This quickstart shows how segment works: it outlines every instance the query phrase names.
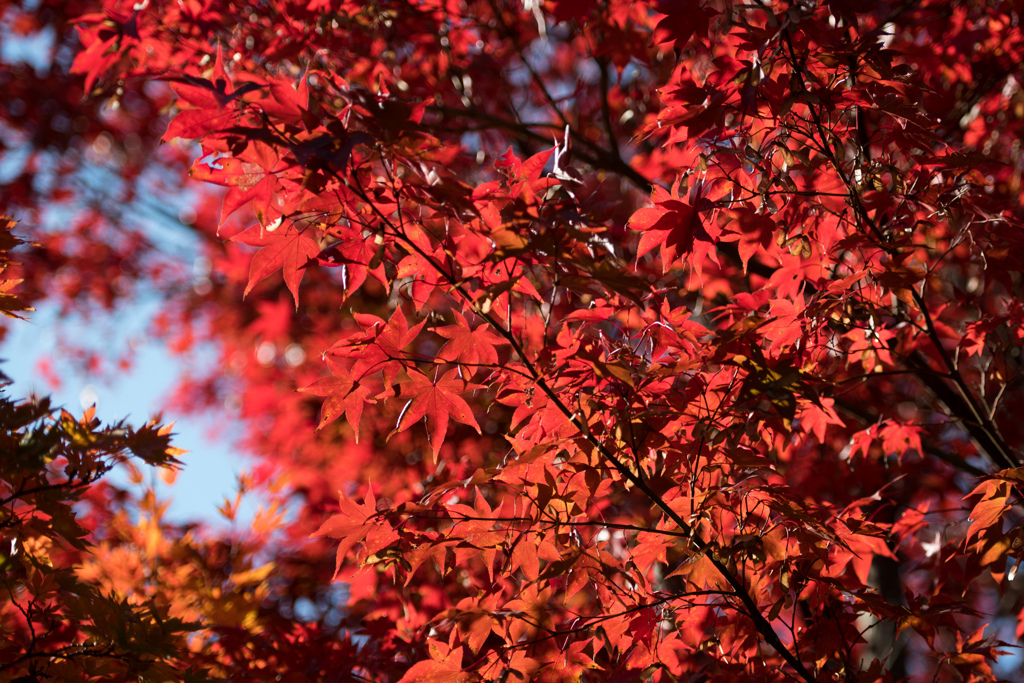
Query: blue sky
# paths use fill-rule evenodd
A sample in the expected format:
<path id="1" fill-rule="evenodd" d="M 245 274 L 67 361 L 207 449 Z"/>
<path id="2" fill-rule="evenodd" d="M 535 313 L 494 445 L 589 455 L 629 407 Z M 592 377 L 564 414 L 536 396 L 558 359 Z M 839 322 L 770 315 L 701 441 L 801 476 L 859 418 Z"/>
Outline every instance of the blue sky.
<path id="1" fill-rule="evenodd" d="M 129 303 L 108 319 L 62 319 L 56 306 L 43 306 L 26 321 L 6 321 L 10 331 L 0 349 L 1 369 L 15 382 L 7 391 L 13 398 L 23 398 L 33 393 L 52 396 L 54 403 L 77 415 L 95 401 L 98 417 L 107 422 L 128 418 L 132 424 L 141 424 L 160 411 L 184 368 L 184 360 L 171 354 L 161 342 L 150 339 L 147 332 L 154 305 L 143 298 Z M 161 495 L 173 499 L 167 516 L 174 521 L 198 520 L 215 523 L 225 523 L 215 509 L 227 497 L 234 499 L 237 477 L 247 464 L 232 445 L 230 431 L 213 429 L 232 422 L 227 408 L 223 413 L 200 419 L 178 416 L 164 411 L 164 422 L 176 421 L 174 445 L 191 451 L 181 458 L 185 465 L 173 486 L 159 485 Z M 197 246 L 194 237 L 141 205 L 147 200 L 173 212 L 190 204 L 187 192 L 178 198 L 174 207 L 165 206 L 168 197 L 144 191 L 148 178 L 144 178 L 138 202 L 121 208 L 141 217 L 150 237 L 171 257 L 194 260 Z M 78 344 L 111 354 L 113 349 L 135 348 L 132 370 L 104 378 L 88 376 L 61 355 L 61 335 L 73 337 Z M 48 68 L 53 46 L 53 32 L 13 37 L 0 23 L 0 55 L 6 61 L 24 61 L 40 72 Z M 102 168 L 89 168 L 79 176 L 79 182 L 101 188 L 108 184 L 116 188 L 118 180 Z M 49 360 L 63 383 L 58 389 L 50 386 L 38 372 L 39 360 Z M 0 172 L 14 172 L 23 160 L 16 153 L 0 156 Z M 254 503 L 243 503 L 235 522 L 241 525 L 255 513 Z M 126 477 L 115 472 L 111 476 L 121 485 L 130 485 Z M 49 216 L 53 225 L 61 225 L 63 216 Z M 25 228 L 16 232 L 27 237 Z M 49 226 L 32 226 L 38 230 Z"/>
<path id="2" fill-rule="evenodd" d="M 162 343 L 146 338 L 146 332 L 151 312 L 144 303 L 135 302 L 119 311 L 114 325 L 108 320 L 61 319 L 57 307 L 46 306 L 32 313 L 29 321 L 10 321 L 8 338 L 0 347 L 0 357 L 5 361 L 0 368 L 15 382 L 7 391 L 13 398 L 23 398 L 32 393 L 51 396 L 56 404 L 77 415 L 95 401 L 98 417 L 107 422 L 127 418 L 134 424 L 141 424 L 160 411 L 184 366 L 182 360 L 171 354 Z M 232 417 L 226 409 L 221 413 L 201 419 L 177 416 L 164 411 L 164 423 L 175 421 L 173 445 L 191 451 L 180 458 L 185 465 L 173 486 L 159 485 L 160 496 L 173 499 L 167 516 L 173 521 L 199 520 L 214 523 L 226 523 L 215 509 L 226 497 L 234 498 L 238 473 L 247 465 L 232 444 L 230 430 L 219 429 Z M 89 377 L 61 354 L 60 335 L 73 335 L 77 343 L 102 350 L 135 346 L 134 363 L 128 373 L 114 372 L 110 378 Z M 53 389 L 38 372 L 38 362 L 45 359 L 50 361 L 62 382 L 61 388 Z M 254 512 L 253 505 L 244 505 L 235 523 L 244 523 Z M 127 477 L 114 473 L 115 481 L 129 486 Z"/>

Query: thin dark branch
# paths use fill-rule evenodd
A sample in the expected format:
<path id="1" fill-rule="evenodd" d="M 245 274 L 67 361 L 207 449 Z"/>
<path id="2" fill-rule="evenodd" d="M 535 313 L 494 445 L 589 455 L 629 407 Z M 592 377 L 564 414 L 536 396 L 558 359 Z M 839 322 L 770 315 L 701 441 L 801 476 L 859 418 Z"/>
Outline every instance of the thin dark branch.
<path id="1" fill-rule="evenodd" d="M 467 303 L 481 319 L 508 342 L 535 382 L 551 403 L 618 472 L 625 479 L 638 489 L 686 534 L 690 536 L 690 541 L 697 554 L 704 554 L 728 584 L 732 587 L 743 606 L 743 611 L 753 621 L 757 631 L 807 683 L 813 683 L 815 678 L 781 640 L 760 610 L 741 579 L 710 553 L 711 548 L 681 516 L 648 484 L 641 471 L 634 473 L 629 466 L 592 434 L 585 423 L 563 402 L 547 381 L 543 373 L 532 363 L 515 336 L 503 326 L 488 312 L 482 309 L 459 281 L 407 236 L 392 220 L 379 209 L 362 187 L 335 173 L 337 178 L 366 203 L 382 223 L 390 229 L 393 235 L 416 253 L 448 282 L 451 290 Z"/>
<path id="2" fill-rule="evenodd" d="M 919 356 L 912 360 L 912 367 L 916 367 L 920 379 L 959 417 L 974 440 L 996 465 L 1002 469 L 1017 467 L 1021 460 L 1010 449 L 994 424 L 977 401 L 942 342 L 922 294 L 910 288 L 914 303 L 922 317 L 927 335 L 948 373 L 947 378 L 953 382 L 957 391 L 952 391 L 943 378 L 930 370 L 926 360 Z M 821 140 L 823 153 L 847 189 L 850 203 L 859 220 L 878 240 L 879 247 L 892 257 L 897 255 L 896 248 L 886 245 L 888 239 L 869 214 L 855 185 L 828 143 L 829 135 L 817 109 L 809 106 L 813 123 Z M 779 32 L 788 51 L 788 61 L 793 72 L 793 89 L 800 93 L 808 93 L 805 67 L 798 57 L 789 29 L 783 26 Z"/>

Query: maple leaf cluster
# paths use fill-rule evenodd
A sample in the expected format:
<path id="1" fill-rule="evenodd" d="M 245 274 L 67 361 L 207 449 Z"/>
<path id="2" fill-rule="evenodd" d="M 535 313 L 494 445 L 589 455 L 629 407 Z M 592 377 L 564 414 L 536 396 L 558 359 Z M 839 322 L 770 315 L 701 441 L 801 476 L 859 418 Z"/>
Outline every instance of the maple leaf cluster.
<path id="1" fill-rule="evenodd" d="M 188 377 L 171 409 L 197 411 L 236 401 L 256 464 L 248 484 L 274 501 L 247 545 L 168 532 L 146 548 L 176 569 L 144 587 L 200 629 L 179 660 L 219 675 L 394 681 L 589 680 L 997 681 L 1004 639 L 1024 636 L 1019 493 L 1024 479 L 1021 366 L 1024 91 L 1018 78 L 1024 45 L 1018 6 L 1008 2 L 921 2 L 477 1 L 357 3 L 286 0 L 249 5 L 220 0 L 125 3 L 95 0 L 73 8 L 78 39 L 52 73 L 79 88 L 60 107 L 124 105 L 102 120 L 109 130 L 29 143 L 67 179 L 89 177 L 81 146 L 133 149 L 146 170 L 132 170 L 130 154 L 110 163 L 132 193 L 147 174 L 163 179 L 154 193 L 192 187 L 195 215 L 182 226 L 200 245 L 207 268 L 189 282 L 160 258 L 160 243 L 107 206 L 81 206 L 81 191 L 58 197 L 78 217 L 67 229 L 26 233 L 37 244 L 19 257 L 24 301 L 117 302 L 135 283 L 152 285 L 165 303 L 153 330 L 182 352 L 210 342 L 223 360 L 215 372 Z M 40 223 L 53 186 L 17 178 L 25 224 Z M 45 2 L 4 10 L 26 25 L 71 25 Z M 105 265 L 118 257 L 125 266 L 104 300 Z M 95 578 L 117 566 L 113 549 L 87 567 Z M 143 590 L 122 573 L 108 581 L 119 596 Z M 211 567 L 201 582 L 185 569 L 190 551 Z M 35 125 L 5 107 L 4 124 L 27 133 Z"/>

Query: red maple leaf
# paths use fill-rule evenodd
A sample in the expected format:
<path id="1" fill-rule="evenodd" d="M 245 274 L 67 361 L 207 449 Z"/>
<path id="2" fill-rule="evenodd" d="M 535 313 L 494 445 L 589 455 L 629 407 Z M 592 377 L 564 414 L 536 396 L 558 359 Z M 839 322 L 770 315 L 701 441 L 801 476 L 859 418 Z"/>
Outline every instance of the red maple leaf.
<path id="1" fill-rule="evenodd" d="M 379 372 L 383 373 L 384 392 L 382 396 L 393 396 L 392 386 L 398 374 L 404 367 L 405 355 L 404 349 L 417 337 L 426 321 L 422 321 L 410 329 L 401 308 L 397 308 L 387 324 L 374 316 L 362 314 L 355 314 L 355 319 L 367 329 L 367 334 L 360 338 L 347 339 L 331 348 L 330 353 L 337 356 L 356 359 L 349 373 L 355 382 L 367 376 Z"/>
<path id="2" fill-rule="evenodd" d="M 317 262 L 322 267 L 342 269 L 342 282 L 346 296 L 355 292 L 365 283 L 367 275 L 371 275 L 385 287 L 389 285 L 383 264 L 383 248 L 375 244 L 372 237 L 363 238 L 354 236 L 342 240 L 327 248 L 318 255 Z"/>
<path id="3" fill-rule="evenodd" d="M 463 646 L 452 649 L 446 644 L 440 641 L 428 641 L 430 658 L 416 663 L 407 671 L 399 683 L 465 683 L 475 678 L 471 675 L 463 671 L 461 664 L 463 657 Z"/>
<path id="4" fill-rule="evenodd" d="M 340 497 L 340 511 L 326 520 L 309 538 L 329 537 L 339 539 L 340 543 L 337 553 L 335 578 L 349 552 L 356 544 L 363 542 L 365 553 L 371 554 L 391 544 L 398 537 L 390 523 L 378 515 L 374 496 L 372 490 L 368 490 L 367 495 L 362 504 L 358 504 L 344 496 Z"/>
<path id="5" fill-rule="evenodd" d="M 421 418 L 427 422 L 428 436 L 435 460 L 446 435 L 449 418 L 453 418 L 458 422 L 471 426 L 480 434 L 480 429 L 471 408 L 460 394 L 482 387 L 467 382 L 461 378 L 458 370 L 450 370 L 439 379 L 432 380 L 422 373 L 415 372 L 402 384 L 401 395 L 409 399 L 400 416 L 392 435 L 403 431 Z"/>
<path id="6" fill-rule="evenodd" d="M 261 248 L 253 257 L 248 280 L 243 296 L 248 295 L 255 284 L 280 270 L 285 282 L 295 301 L 297 309 L 299 301 L 298 288 L 303 277 L 306 264 L 320 253 L 320 247 L 308 229 L 300 231 L 291 224 L 265 227 L 257 224 L 233 237 L 233 241 Z"/>
<path id="7" fill-rule="evenodd" d="M 161 140 L 168 141 L 179 138 L 194 140 L 201 139 L 222 128 L 231 124 L 237 115 L 237 108 L 230 106 L 241 96 L 259 88 L 258 84 L 250 82 L 234 88 L 230 77 L 224 67 L 222 51 L 218 47 L 211 80 L 190 75 L 182 77 L 170 85 L 178 97 L 176 104 L 181 111 L 172 119 Z"/>
<path id="8" fill-rule="evenodd" d="M 229 216 L 248 202 L 252 200 L 252 208 L 261 224 L 271 224 L 270 213 L 280 215 L 283 205 L 277 173 L 287 168 L 287 164 L 281 162 L 279 153 L 271 146 L 255 140 L 238 157 L 204 157 L 196 161 L 189 171 L 191 176 L 196 179 L 228 187 L 223 203 L 220 221 L 221 225 Z"/>
<path id="9" fill-rule="evenodd" d="M 476 329 L 472 329 L 464 316 L 455 311 L 456 324 L 435 328 L 434 332 L 449 340 L 438 352 L 437 357 L 442 360 L 466 365 L 474 372 L 481 366 L 495 366 L 498 362 L 497 345 L 507 344 L 507 342 L 492 332 L 487 325 L 480 325 Z"/>
<path id="10" fill-rule="evenodd" d="M 700 216 L 697 208 L 657 187 L 654 193 L 655 206 L 638 210 L 630 219 L 628 224 L 630 228 L 645 233 L 641 236 L 637 249 L 638 259 L 660 245 L 663 267 L 666 271 L 678 258 L 691 254 L 690 263 L 698 270 L 705 257 L 714 255 L 715 236 L 709 233 Z"/>
<path id="11" fill-rule="evenodd" d="M 320 419 L 316 429 L 320 429 L 344 413 L 347 421 L 354 430 L 354 441 L 359 442 L 359 426 L 364 404 L 368 401 L 369 389 L 354 382 L 346 369 L 327 358 L 327 364 L 333 374 L 320 379 L 308 386 L 304 387 L 299 391 L 326 398 L 321 408 Z"/>
<path id="12" fill-rule="evenodd" d="M 654 34 L 655 44 L 662 45 L 674 41 L 674 45 L 677 49 L 681 49 L 695 33 L 706 36 L 709 25 L 709 12 L 701 8 L 699 0 L 663 0 L 656 4 L 657 11 L 663 15 L 660 19 Z"/>

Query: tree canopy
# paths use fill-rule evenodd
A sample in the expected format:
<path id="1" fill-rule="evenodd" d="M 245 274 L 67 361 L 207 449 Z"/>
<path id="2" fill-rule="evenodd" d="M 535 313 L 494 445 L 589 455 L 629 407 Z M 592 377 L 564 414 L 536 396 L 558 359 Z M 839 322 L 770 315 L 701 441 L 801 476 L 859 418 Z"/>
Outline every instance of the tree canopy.
<path id="1" fill-rule="evenodd" d="M 167 415 L 210 412 L 236 401 L 244 449 L 255 463 L 238 495 L 255 490 L 267 503 L 247 529 L 170 524 L 153 489 L 123 490 L 102 479 L 115 466 L 139 480 L 188 462 L 161 421 L 111 425 L 51 407 L 45 399 L 0 399 L 0 564 L 0 680 L 509 681 L 994 681 L 1020 658 L 1009 644 L 1024 635 L 1022 502 L 1024 479 L 1024 290 L 1022 6 L 1008 1 L 718 0 L 268 0 L 0 1 L 0 128 L 1 308 L 15 326 L 42 303 L 96 318 L 145 296 L 160 302 L 150 332 L 182 356 L 213 347 L 219 362 L 181 378 Z M 186 236 L 200 257 L 187 264 L 167 246 L 168 235 Z M 230 520 L 241 498 L 220 507 Z"/>

